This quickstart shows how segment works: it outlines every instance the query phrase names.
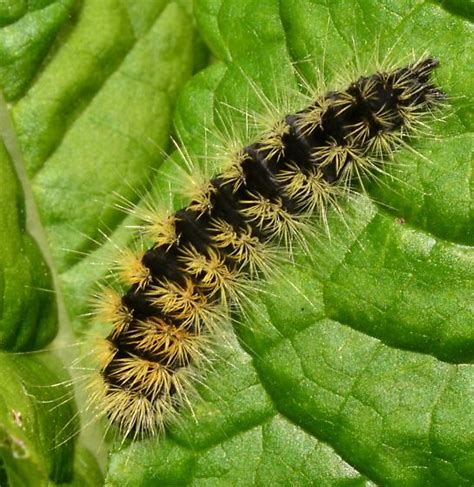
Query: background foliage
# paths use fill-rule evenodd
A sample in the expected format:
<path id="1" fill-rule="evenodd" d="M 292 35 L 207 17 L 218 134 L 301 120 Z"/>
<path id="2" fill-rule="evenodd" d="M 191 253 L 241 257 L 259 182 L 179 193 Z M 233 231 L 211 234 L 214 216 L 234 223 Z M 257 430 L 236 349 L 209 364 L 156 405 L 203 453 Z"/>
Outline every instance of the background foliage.
<path id="1" fill-rule="evenodd" d="M 80 428 L 75 404 L 69 398 L 68 376 L 53 352 L 35 352 L 51 342 L 58 330 L 57 307 L 59 303 L 60 348 L 88 326 L 82 318 L 95 282 L 107 271 L 96 262 L 107 262 L 115 246 L 129 241 L 128 219 L 114 207 L 118 194 L 136 203 L 152 188 L 156 198 L 168 199 L 174 157 L 162 161 L 172 133 L 178 134 L 191 155 L 212 152 L 212 141 L 203 135 L 241 122 L 241 110 L 262 111 L 262 93 L 275 103 L 298 86 L 300 76 L 312 83 L 320 71 L 329 87 L 337 85 L 339 76 L 377 52 L 403 64 L 411 52 L 429 52 L 441 60 L 436 82 L 449 94 L 451 107 L 445 121 L 435 122 L 430 132 L 397 153 L 391 176 L 343 204 L 343 217 L 330 213 L 330 238 L 322 228 L 310 245 L 310 255 L 300 256 L 258 295 L 248 318 L 236 317 L 234 331 L 194 405 L 194 415 L 186 410 L 165 438 L 117 446 L 106 462 L 106 485 L 471 485 L 474 481 L 473 323 L 472 302 L 474 284 L 472 205 L 472 9 L 468 2 L 405 0 L 401 2 L 366 0 L 197 1 L 132 0 L 0 0 L 0 84 L 5 100 L 0 115 L 4 143 L 0 147 L 0 349 L 0 485 L 102 485 L 104 481 L 95 460 L 97 445 L 72 435 Z"/>

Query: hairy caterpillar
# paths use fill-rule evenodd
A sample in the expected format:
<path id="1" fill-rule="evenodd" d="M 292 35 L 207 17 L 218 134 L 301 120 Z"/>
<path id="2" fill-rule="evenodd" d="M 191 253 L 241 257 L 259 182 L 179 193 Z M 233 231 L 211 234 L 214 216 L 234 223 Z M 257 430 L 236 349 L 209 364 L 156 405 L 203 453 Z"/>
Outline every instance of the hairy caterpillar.
<path id="1" fill-rule="evenodd" d="M 105 290 L 97 305 L 98 320 L 112 324 L 112 330 L 98 348 L 99 371 L 92 400 L 126 436 L 140 437 L 161 432 L 179 407 L 186 401 L 197 371 L 206 362 L 208 337 L 213 335 L 226 315 L 230 303 L 238 302 L 247 282 L 257 278 L 271 266 L 271 256 L 275 245 L 290 248 L 294 239 L 302 239 L 306 222 L 313 214 L 323 213 L 326 206 L 355 180 L 374 173 L 406 136 L 414 133 L 424 117 L 445 95 L 431 82 L 431 75 L 438 63 L 434 58 L 427 57 L 404 67 L 361 77 L 343 91 L 331 91 L 315 99 L 309 106 L 278 121 L 258 139 L 230 156 L 229 163 L 221 173 L 207 181 L 187 206 L 163 219 L 151 216 L 145 224 L 145 233 L 154 243 L 142 256 L 125 251 L 120 273 L 121 282 L 129 287 L 124 296 L 111 289 Z"/>

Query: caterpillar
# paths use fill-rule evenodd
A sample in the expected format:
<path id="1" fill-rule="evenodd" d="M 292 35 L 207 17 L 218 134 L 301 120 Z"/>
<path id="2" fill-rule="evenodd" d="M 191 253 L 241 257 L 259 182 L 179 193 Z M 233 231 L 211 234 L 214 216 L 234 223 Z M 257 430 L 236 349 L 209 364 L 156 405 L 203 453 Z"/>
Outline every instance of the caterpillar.
<path id="1" fill-rule="evenodd" d="M 139 438 L 162 433 L 181 407 L 188 402 L 189 392 L 209 358 L 210 341 L 226 318 L 233 302 L 238 304 L 248 282 L 259 279 L 269 271 L 273 250 L 281 247 L 290 251 L 294 240 L 304 240 L 304 231 L 312 216 L 320 214 L 357 180 L 369 177 L 382 168 L 386 158 L 421 126 L 425 118 L 446 96 L 432 81 L 432 74 L 439 62 L 433 57 L 425 57 L 406 66 L 361 77 L 342 90 L 328 92 L 315 98 L 307 107 L 285 116 L 253 141 L 231 155 L 222 171 L 205 182 L 187 205 L 163 218 L 153 215 L 146 219 L 143 231 L 152 243 L 147 250 L 139 254 L 127 250 L 119 267 L 119 279 L 127 288 L 123 294 L 109 287 L 104 289 L 96 305 L 97 320 L 111 325 L 111 331 L 97 346 L 98 372 L 93 384 L 92 402 L 125 437 Z"/>

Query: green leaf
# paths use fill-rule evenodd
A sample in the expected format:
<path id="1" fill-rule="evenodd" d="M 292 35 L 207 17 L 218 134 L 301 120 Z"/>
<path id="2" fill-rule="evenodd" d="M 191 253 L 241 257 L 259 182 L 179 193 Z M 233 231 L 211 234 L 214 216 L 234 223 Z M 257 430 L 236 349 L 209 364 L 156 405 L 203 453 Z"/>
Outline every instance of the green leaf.
<path id="1" fill-rule="evenodd" d="M 343 205 L 343 218 L 331 212 L 329 221 L 330 239 L 323 229 L 310 247 L 312 253 L 281 270 L 281 276 L 266 284 L 266 292 L 250 298 L 258 303 L 247 317 L 238 319 L 233 327 L 238 337 L 199 390 L 202 400 L 197 400 L 165 438 L 129 445 L 112 456 L 106 485 L 326 485 L 379 483 L 383 485 L 472 485 L 474 480 L 473 317 L 474 266 L 471 202 L 472 117 L 469 100 L 473 84 L 469 52 L 473 40 L 471 24 L 438 4 L 419 1 L 348 1 L 228 2 L 204 0 L 195 3 L 195 13 L 202 36 L 220 61 L 197 76 L 182 95 L 174 122 L 190 154 L 207 153 L 203 126 L 213 131 L 229 118 L 237 125 L 243 109 L 262 110 L 262 92 L 272 100 L 298 86 L 294 65 L 307 80 L 315 79 L 314 66 L 323 70 L 327 87 L 333 87 L 337 76 L 358 57 L 361 63 L 377 49 L 403 65 L 412 49 L 422 54 L 426 49 L 441 60 L 436 82 L 449 94 L 447 120 L 432 123 L 432 132 L 413 140 L 396 155 L 397 164 L 387 166 L 391 174 L 368 187 L 368 195 L 355 197 Z M 163 176 L 154 183 L 158 193 L 167 191 Z M 172 170 L 168 164 L 163 167 L 163 174 Z"/>
<path id="2" fill-rule="evenodd" d="M 64 367 L 52 354 L 20 355 L 0 353 L 0 381 L 2 393 L 0 400 L 0 475 L 1 485 L 17 486 L 34 485 L 50 485 L 49 481 L 60 483 L 69 482 L 73 476 L 74 441 L 73 437 L 78 428 L 74 403 L 63 399 L 72 391 L 61 382 L 68 379 L 67 374 L 58 372 Z"/>
<path id="3" fill-rule="evenodd" d="M 38 349 L 43 347 L 53 339 L 57 331 L 56 303 L 53 294 L 46 292 L 52 288 L 50 273 L 36 243 L 25 229 L 25 215 L 23 197 L 9 157 L 2 142 L 0 140 L 0 167 L 1 181 L 0 202 L 0 329 L 0 349 L 13 351 Z"/>

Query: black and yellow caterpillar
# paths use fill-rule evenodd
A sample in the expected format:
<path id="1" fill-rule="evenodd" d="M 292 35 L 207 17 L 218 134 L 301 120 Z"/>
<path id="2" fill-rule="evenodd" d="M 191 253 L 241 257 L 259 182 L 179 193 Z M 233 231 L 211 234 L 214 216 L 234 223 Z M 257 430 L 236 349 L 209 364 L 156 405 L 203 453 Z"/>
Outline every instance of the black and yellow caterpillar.
<path id="1" fill-rule="evenodd" d="M 163 219 L 148 222 L 147 234 L 153 241 L 151 248 L 139 255 L 128 253 L 121 275 L 129 290 L 123 295 L 105 288 L 97 307 L 100 321 L 109 322 L 113 329 L 99 345 L 99 373 L 94 383 L 93 402 L 125 436 L 140 437 L 161 432 L 178 408 L 184 403 L 206 356 L 208 341 L 225 316 L 230 303 L 238 300 L 248 281 L 259 277 L 269 265 L 269 255 L 275 246 L 289 247 L 312 215 L 320 213 L 356 178 L 370 176 L 403 141 L 417 130 L 417 126 L 445 96 L 433 83 L 431 77 L 439 62 L 434 58 L 426 57 L 405 67 L 361 77 L 343 91 L 331 91 L 317 98 L 304 109 L 284 117 L 254 142 L 231 155 L 229 164 L 222 172 L 209 180 L 187 206 Z"/>

